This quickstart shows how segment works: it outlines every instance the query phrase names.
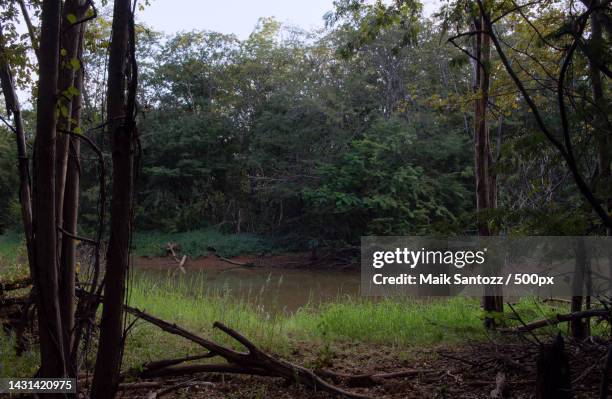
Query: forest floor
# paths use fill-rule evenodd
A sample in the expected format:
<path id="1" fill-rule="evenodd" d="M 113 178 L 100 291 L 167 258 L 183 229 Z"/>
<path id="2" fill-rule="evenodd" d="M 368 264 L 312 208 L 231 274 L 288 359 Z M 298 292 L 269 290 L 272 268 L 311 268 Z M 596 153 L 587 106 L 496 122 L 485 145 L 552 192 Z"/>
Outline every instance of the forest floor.
<path id="1" fill-rule="evenodd" d="M 381 399 L 455 399 L 491 398 L 491 391 L 496 388 L 496 378 L 501 372 L 507 380 L 503 398 L 533 398 L 535 394 L 535 368 L 538 351 L 538 346 L 518 340 L 507 339 L 504 343 L 465 343 L 459 346 L 440 346 L 416 348 L 410 352 L 410 357 L 398 356 L 397 349 L 376 345 L 343 344 L 334 346 L 335 355 L 328 366 L 335 371 L 349 374 L 386 373 L 402 371 L 415 371 L 412 376 L 386 379 L 376 386 L 358 387 L 343 384 L 343 389 Z M 275 378 L 211 374 L 201 374 L 174 379 L 158 380 L 162 385 L 159 390 L 187 381 L 195 384 L 168 394 L 167 398 L 247 399 L 316 399 L 333 398 L 329 394 L 318 392 Z M 599 385 L 601 378 L 601 366 L 605 353 L 605 343 L 587 342 L 579 344 L 569 344 L 568 351 L 573 392 L 576 399 L 599 397 Z M 297 363 L 306 364 L 313 362 L 318 354 L 305 346 L 291 356 L 291 360 Z M 121 397 L 128 398 L 147 397 L 149 390 L 124 392 Z"/>

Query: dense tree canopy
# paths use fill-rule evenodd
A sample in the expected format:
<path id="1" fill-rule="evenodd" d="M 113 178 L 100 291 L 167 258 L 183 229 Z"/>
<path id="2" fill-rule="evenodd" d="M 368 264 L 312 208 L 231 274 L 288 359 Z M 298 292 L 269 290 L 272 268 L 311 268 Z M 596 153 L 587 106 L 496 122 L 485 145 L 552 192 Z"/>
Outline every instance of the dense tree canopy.
<path id="1" fill-rule="evenodd" d="M 437 232 L 462 233 L 476 231 L 476 201 L 474 193 L 473 101 L 481 94 L 473 91 L 470 35 L 463 35 L 474 10 L 461 2 L 451 3 L 430 20 L 422 17 L 419 5 L 403 1 L 389 6 L 339 0 L 325 30 L 308 32 L 264 18 L 247 39 L 208 31 L 194 31 L 165 36 L 144 26 L 137 26 L 141 87 L 139 94 L 141 117 L 142 168 L 139 172 L 136 228 L 182 231 L 213 224 L 227 232 L 259 232 L 300 238 L 301 243 L 316 239 L 353 243 L 363 234 L 411 234 Z M 518 230 L 529 233 L 580 233 L 599 230 L 597 218 L 572 184 L 572 179 L 561 158 L 535 123 L 529 109 L 494 51 L 489 65 L 490 85 L 488 119 L 498 188 L 498 208 L 487 210 L 487 222 L 497 230 Z M 577 12 L 572 7 L 535 5 L 514 13 L 508 4 L 493 6 L 492 15 L 501 17 L 495 28 L 526 86 L 551 127 L 561 124 L 554 91 L 549 90 L 560 67 L 558 50 L 570 40 L 561 31 Z M 580 170 L 601 194 L 605 186 L 598 177 L 592 129 L 610 129 L 592 116 L 598 112 L 592 100 L 587 56 L 580 52 L 571 65 L 570 102 L 574 149 Z M 111 23 L 101 16 L 91 23 L 87 32 L 84 58 L 87 64 L 84 116 L 89 134 L 106 151 L 110 145 L 99 128 L 104 110 L 105 58 Z M 82 227 L 93 226 L 97 197 L 95 165 L 85 165 Z M 18 216 L 13 174 L 7 173 L 0 181 L 6 188 L 0 201 L 4 229 Z M 27 38 L 12 34 L 22 85 L 30 64 L 19 50 Z M 12 145 L 3 137 L 3 146 Z"/>

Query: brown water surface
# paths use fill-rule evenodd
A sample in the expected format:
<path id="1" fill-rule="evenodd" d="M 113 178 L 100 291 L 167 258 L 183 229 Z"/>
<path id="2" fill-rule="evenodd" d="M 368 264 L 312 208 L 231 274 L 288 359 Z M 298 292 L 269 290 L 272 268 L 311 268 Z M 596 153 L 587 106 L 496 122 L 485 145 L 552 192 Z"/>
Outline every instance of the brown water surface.
<path id="1" fill-rule="evenodd" d="M 273 313 L 280 312 L 292 313 L 306 306 L 319 306 L 327 302 L 341 298 L 359 297 L 360 274 L 356 268 L 341 270 L 328 267 L 309 267 L 310 262 L 305 256 L 281 256 L 277 257 L 255 259 L 244 257 L 233 258 L 232 261 L 243 263 L 254 263 L 255 267 L 242 267 L 228 263 L 215 257 L 210 257 L 187 261 L 181 271 L 172 258 L 137 258 L 134 263 L 137 274 L 158 280 L 173 279 L 179 284 L 182 292 L 205 293 L 212 295 L 230 295 L 236 298 L 262 307 L 264 311 Z"/>

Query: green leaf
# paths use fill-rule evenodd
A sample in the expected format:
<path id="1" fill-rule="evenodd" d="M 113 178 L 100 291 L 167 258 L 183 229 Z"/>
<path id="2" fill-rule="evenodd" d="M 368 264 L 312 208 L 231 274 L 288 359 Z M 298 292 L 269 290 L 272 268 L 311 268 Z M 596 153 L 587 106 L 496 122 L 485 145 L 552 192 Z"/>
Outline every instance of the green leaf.
<path id="1" fill-rule="evenodd" d="M 67 106 L 63 105 L 61 105 L 60 108 L 60 112 L 63 117 L 66 118 L 69 116 L 69 111 Z"/>
<path id="2" fill-rule="evenodd" d="M 76 134 L 82 134 L 82 128 L 78 126 L 73 128 L 73 132 Z"/>
<path id="3" fill-rule="evenodd" d="M 67 89 L 67 93 L 69 96 L 70 97 L 76 96 L 80 94 L 80 92 L 76 87 L 72 86 L 71 86 Z"/>
<path id="4" fill-rule="evenodd" d="M 65 57 L 67 54 L 67 50 L 63 48 L 60 51 L 61 56 Z"/>
<path id="5" fill-rule="evenodd" d="M 70 61 L 70 65 L 73 70 L 78 70 L 81 68 L 81 64 L 78 58 L 72 58 Z"/>
<path id="6" fill-rule="evenodd" d="M 68 14 L 66 17 L 66 18 L 71 24 L 75 24 L 77 22 L 77 18 L 76 15 L 72 14 Z"/>

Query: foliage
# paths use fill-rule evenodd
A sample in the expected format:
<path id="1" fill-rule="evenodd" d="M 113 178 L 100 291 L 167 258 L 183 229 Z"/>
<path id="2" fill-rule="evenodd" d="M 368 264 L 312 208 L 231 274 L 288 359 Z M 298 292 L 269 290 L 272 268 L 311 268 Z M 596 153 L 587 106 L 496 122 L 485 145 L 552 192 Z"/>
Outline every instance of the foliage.
<path id="1" fill-rule="evenodd" d="M 285 26 L 272 19 L 264 19 L 246 41 L 213 32 L 186 32 L 157 43 L 154 34 L 144 39 L 149 42 L 143 75 L 143 100 L 147 107 L 141 126 L 143 161 L 137 213 L 137 227 L 144 230 L 186 231 L 212 224 L 227 232 L 260 232 L 297 237 L 304 244 L 314 238 L 355 244 L 361 234 L 420 233 L 431 231 L 430 224 L 450 225 L 473 207 L 469 143 L 464 112 L 456 101 L 463 85 L 460 71 L 451 67 L 449 58 L 439 52 L 434 27 L 427 22 L 412 30 L 413 41 L 400 48 L 397 43 L 405 33 L 403 27 L 388 27 L 385 34 L 366 42 L 349 60 L 342 55 L 342 45 L 354 35 L 360 21 L 321 33 L 309 33 Z M 425 67 L 416 57 L 427 58 L 429 67 L 442 66 L 440 70 Z M 423 73 L 431 75 L 431 79 L 422 79 Z M 447 84 L 454 78 L 454 90 Z"/>
<path id="2" fill-rule="evenodd" d="M 352 142 L 347 150 L 336 163 L 321 164 L 316 171 L 321 183 L 316 188 L 305 188 L 303 195 L 309 210 L 312 214 L 311 224 L 324 231 L 329 228 L 331 236 L 344 237 L 349 243 L 354 235 L 392 235 L 421 234 L 431 230 L 430 225 L 441 220 L 454 221 L 456 214 L 460 213 L 465 205 L 469 205 L 469 195 L 463 185 L 450 173 L 439 170 L 433 173 L 427 173 L 418 161 L 430 148 L 433 143 L 417 143 L 415 132 L 402 119 L 376 121 L 363 138 Z"/>

